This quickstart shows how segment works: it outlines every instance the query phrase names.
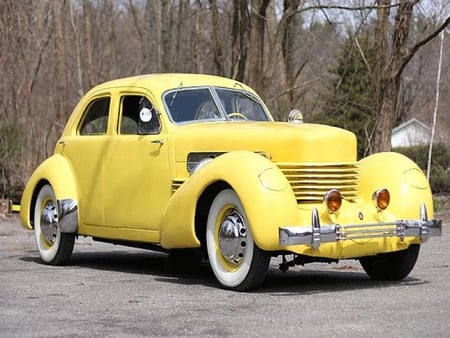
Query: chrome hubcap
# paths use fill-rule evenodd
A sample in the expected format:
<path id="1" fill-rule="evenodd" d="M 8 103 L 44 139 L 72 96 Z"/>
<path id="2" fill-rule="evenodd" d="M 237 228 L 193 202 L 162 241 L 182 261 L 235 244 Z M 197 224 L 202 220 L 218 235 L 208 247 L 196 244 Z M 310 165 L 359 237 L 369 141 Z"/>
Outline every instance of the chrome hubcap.
<path id="1" fill-rule="evenodd" d="M 56 205 L 54 201 L 48 201 L 43 209 L 41 213 L 40 222 L 40 228 L 42 235 L 44 239 L 49 245 L 53 245 L 56 241 L 58 225 L 58 218 Z"/>
<path id="2" fill-rule="evenodd" d="M 218 236 L 219 245 L 223 256 L 228 261 L 235 264 L 239 264 L 244 256 L 247 243 L 247 228 L 244 220 L 241 214 L 237 210 L 233 209 L 227 212 L 220 226 Z"/>

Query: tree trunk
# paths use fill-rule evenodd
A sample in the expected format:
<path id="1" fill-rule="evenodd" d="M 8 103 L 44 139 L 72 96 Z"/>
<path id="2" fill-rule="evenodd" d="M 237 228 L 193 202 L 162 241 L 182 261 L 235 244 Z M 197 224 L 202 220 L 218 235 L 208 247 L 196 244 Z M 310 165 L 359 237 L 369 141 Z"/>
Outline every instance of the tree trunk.
<path id="1" fill-rule="evenodd" d="M 248 8 L 248 0 L 234 0 L 232 31 L 232 49 L 231 53 L 232 77 L 233 78 L 239 81 L 244 81 L 245 75 L 249 41 L 250 29 L 250 14 Z"/>
<path id="2" fill-rule="evenodd" d="M 82 59 L 79 32 L 75 22 L 75 15 L 72 1 L 69 1 L 69 11 L 70 21 L 72 33 L 74 37 L 75 48 L 75 52 L 76 74 L 77 83 L 76 88 L 77 94 L 80 98 L 84 94 L 85 90 L 83 86 L 83 78 Z"/>
<path id="3" fill-rule="evenodd" d="M 94 84 L 94 73 L 93 75 L 94 68 L 93 63 L 92 40 L 92 35 L 91 20 L 92 10 L 90 2 L 86 0 L 83 0 L 83 16 L 84 40 L 85 62 L 85 67 L 87 75 L 85 79 L 87 82 L 84 88 L 91 88 Z"/>
<path id="4" fill-rule="evenodd" d="M 197 0 L 196 5 L 195 16 L 194 21 L 195 19 L 195 26 L 194 24 L 196 34 L 194 34 L 194 40 L 193 44 L 195 68 L 196 73 L 203 73 L 204 71 L 202 56 L 203 54 L 202 50 L 201 27 L 201 22 L 204 14 L 201 1 Z"/>
<path id="5" fill-rule="evenodd" d="M 284 13 L 287 13 L 290 17 L 287 23 L 283 36 L 282 48 L 284 63 L 288 101 L 287 104 L 291 109 L 295 103 L 294 93 L 293 89 L 295 85 L 299 73 L 296 69 L 297 62 L 295 53 L 297 45 L 296 41 L 298 40 L 297 29 L 301 26 L 300 15 L 294 14 L 300 6 L 301 0 L 292 0 L 294 1 L 284 0 Z"/>
<path id="6" fill-rule="evenodd" d="M 217 0 L 209 0 L 210 5 L 212 14 L 212 34 L 213 44 L 214 62 L 217 69 L 217 75 L 225 76 L 224 50 L 223 45 L 223 41 L 221 31 L 220 16 L 219 11 L 217 5 Z"/>
<path id="7" fill-rule="evenodd" d="M 250 42 L 249 51 L 250 49 L 249 58 L 249 68 L 248 83 L 257 91 L 261 93 L 262 91 L 262 82 L 264 50 L 264 38 L 266 30 L 266 10 L 271 0 L 256 0 L 251 2 L 250 27 Z"/>
<path id="8" fill-rule="evenodd" d="M 55 81 L 55 94 L 50 98 L 54 100 L 55 112 L 55 116 L 50 119 L 54 122 L 49 124 L 50 128 L 46 131 L 47 135 L 46 140 L 46 145 L 44 148 L 46 151 L 45 157 L 49 155 L 53 149 L 53 144 L 48 144 L 47 139 L 49 139 L 52 132 L 59 134 L 62 128 L 64 121 L 69 113 L 69 96 L 68 85 L 66 44 L 64 36 L 65 36 L 63 29 L 63 15 L 65 12 L 66 1 L 57 1 L 53 9 L 54 22 L 55 42 L 56 65 L 55 70 L 57 81 Z"/>
<path id="9" fill-rule="evenodd" d="M 415 1 L 406 0 L 402 0 L 397 10 L 394 26 L 392 44 L 390 48 L 388 47 L 389 25 L 389 8 L 379 8 L 377 14 L 378 15 L 376 29 L 376 58 L 374 70 L 375 86 L 376 101 L 375 110 L 375 116 L 376 120 L 374 133 L 371 145 L 371 152 L 391 151 L 391 143 L 392 129 L 394 128 L 397 114 L 397 101 L 400 88 L 403 63 L 407 54 L 407 45 L 413 8 Z M 385 6 L 390 5 L 390 0 L 379 0 L 377 4 Z"/>
<path id="10" fill-rule="evenodd" d="M 164 0 L 161 4 L 161 12 L 162 16 L 161 21 L 162 26 L 160 31 L 162 44 L 161 67 L 163 72 L 171 71 L 171 66 L 172 62 L 170 50 L 171 50 L 171 37 L 170 33 L 171 29 L 171 14 L 170 1 Z"/>
<path id="11" fill-rule="evenodd" d="M 283 43 L 287 34 L 289 25 L 294 17 L 299 5 L 299 1 L 286 1 L 281 19 L 277 22 L 272 41 L 270 43 L 266 64 L 264 66 L 264 70 L 262 78 L 261 91 L 263 95 L 268 94 L 268 92 L 271 87 L 275 73 L 280 69 L 284 71 L 286 70 L 286 64 L 287 60 L 281 58 Z M 281 73 L 280 78 L 286 78 L 286 74 Z"/>

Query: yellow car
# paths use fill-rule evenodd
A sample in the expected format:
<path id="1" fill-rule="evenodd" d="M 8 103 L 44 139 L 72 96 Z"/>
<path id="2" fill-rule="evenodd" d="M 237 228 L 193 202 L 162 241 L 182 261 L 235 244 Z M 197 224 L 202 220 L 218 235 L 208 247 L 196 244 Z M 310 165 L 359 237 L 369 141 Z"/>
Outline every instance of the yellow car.
<path id="1" fill-rule="evenodd" d="M 406 277 L 415 265 L 420 246 L 430 235 L 441 235 L 441 221 L 433 219 L 432 197 L 428 182 L 416 164 L 402 155 L 394 153 L 379 153 L 357 161 L 355 135 L 339 128 L 303 123 L 298 112 L 293 111 L 288 122 L 275 122 L 263 102 L 251 88 L 234 80 L 214 76 L 190 74 L 156 74 L 131 77 L 103 83 L 90 90 L 76 106 L 51 156 L 36 169 L 26 186 L 21 200 L 20 217 L 24 227 L 35 231 L 37 246 L 42 260 L 49 264 L 66 264 L 72 254 L 75 236 L 90 236 L 95 240 L 165 251 L 181 258 L 189 254 L 209 263 L 220 285 L 226 289 L 249 290 L 259 287 L 265 277 L 271 257 L 282 256 L 281 270 L 311 262 L 336 262 L 342 259 L 358 259 L 371 278 L 397 280 Z"/>

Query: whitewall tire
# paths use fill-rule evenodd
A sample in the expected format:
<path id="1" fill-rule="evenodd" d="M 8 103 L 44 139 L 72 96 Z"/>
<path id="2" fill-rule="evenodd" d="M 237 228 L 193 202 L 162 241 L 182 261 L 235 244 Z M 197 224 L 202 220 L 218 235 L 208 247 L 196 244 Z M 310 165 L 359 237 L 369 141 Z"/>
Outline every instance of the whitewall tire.
<path id="1" fill-rule="evenodd" d="M 54 192 L 50 185 L 43 185 L 37 196 L 34 209 L 34 227 L 37 247 L 41 258 L 45 263 L 53 265 L 62 265 L 66 263 L 70 257 L 72 253 L 74 245 L 75 235 L 71 233 L 62 233 L 59 224 L 58 207 Z"/>
<path id="2" fill-rule="evenodd" d="M 242 291 L 250 290 L 259 287 L 263 281 L 267 272 L 270 260 L 270 255 L 266 252 L 262 250 L 255 244 L 245 211 L 238 197 L 234 191 L 230 189 L 224 189 L 215 198 L 209 211 L 206 229 L 206 239 L 208 258 L 212 269 L 216 278 L 224 288 Z"/>

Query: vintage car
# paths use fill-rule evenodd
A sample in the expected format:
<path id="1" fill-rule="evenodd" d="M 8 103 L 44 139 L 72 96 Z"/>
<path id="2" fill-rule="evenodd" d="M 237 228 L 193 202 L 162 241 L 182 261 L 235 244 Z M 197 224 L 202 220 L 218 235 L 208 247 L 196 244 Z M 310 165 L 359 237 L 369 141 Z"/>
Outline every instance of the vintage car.
<path id="1" fill-rule="evenodd" d="M 257 288 L 263 282 L 272 257 L 280 256 L 280 269 L 285 270 L 294 265 L 312 262 L 336 262 L 343 259 L 358 259 L 368 275 L 375 279 L 399 280 L 405 278 L 414 267 L 421 244 L 432 235 L 441 235 L 441 221 L 433 219 L 433 201 L 428 181 L 415 163 L 398 153 L 379 153 L 357 161 L 356 138 L 353 133 L 335 127 L 302 123 L 299 111 L 293 111 L 288 122 L 275 122 L 264 103 L 251 88 L 235 80 L 199 74 L 155 74 L 131 77 L 103 83 L 90 90 L 76 106 L 51 156 L 35 170 L 25 188 L 21 201 L 20 216 L 23 226 L 34 231 L 39 255 L 46 264 L 60 265 L 69 262 L 76 236 L 90 236 L 95 240 L 165 251 L 180 257 L 186 254 L 208 262 L 221 287 L 242 291 Z"/>

